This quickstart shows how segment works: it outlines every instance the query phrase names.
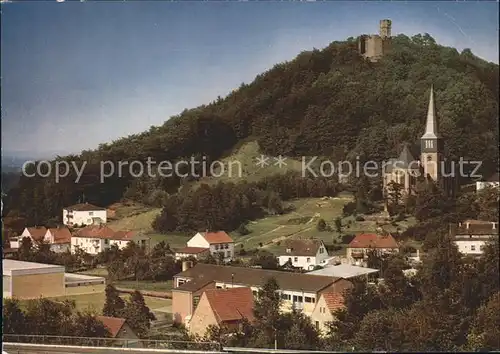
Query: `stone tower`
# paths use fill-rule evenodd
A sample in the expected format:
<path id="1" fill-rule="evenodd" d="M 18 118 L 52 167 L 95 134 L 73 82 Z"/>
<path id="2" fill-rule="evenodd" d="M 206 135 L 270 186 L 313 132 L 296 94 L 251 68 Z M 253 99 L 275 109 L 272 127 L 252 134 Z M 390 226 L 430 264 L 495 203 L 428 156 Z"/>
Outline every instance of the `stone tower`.
<path id="1" fill-rule="evenodd" d="M 392 37 L 391 36 L 391 27 L 392 23 L 391 20 L 385 19 L 380 21 L 380 27 L 379 31 L 380 37 L 383 39 Z"/>
<path id="2" fill-rule="evenodd" d="M 390 19 L 385 19 L 380 21 L 379 30 L 379 35 L 363 35 L 359 37 L 358 44 L 358 49 L 361 55 L 373 62 L 377 61 L 391 50 L 391 27 L 392 23 Z"/>
<path id="3" fill-rule="evenodd" d="M 442 180 L 442 170 L 441 172 L 443 156 L 443 141 L 439 135 L 435 110 L 433 86 L 431 86 L 428 109 L 425 133 L 421 136 L 421 166 L 423 167 L 424 177 L 430 176 L 434 181 L 440 184 Z"/>

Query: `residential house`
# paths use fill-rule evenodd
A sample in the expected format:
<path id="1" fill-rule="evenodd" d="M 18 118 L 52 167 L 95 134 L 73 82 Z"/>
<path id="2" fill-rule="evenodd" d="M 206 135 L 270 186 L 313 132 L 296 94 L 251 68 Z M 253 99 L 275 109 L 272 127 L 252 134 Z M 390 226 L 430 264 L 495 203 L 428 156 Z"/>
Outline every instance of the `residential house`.
<path id="1" fill-rule="evenodd" d="M 67 227 L 59 227 L 55 228 L 49 228 L 44 236 L 44 241 L 50 244 L 50 249 L 56 253 L 60 253 L 70 251 L 71 247 L 71 239 L 72 235 L 70 231 Z"/>
<path id="2" fill-rule="evenodd" d="M 23 238 L 27 237 L 31 239 L 33 243 L 42 241 L 44 238 L 47 231 L 47 227 L 40 227 L 36 226 L 34 227 L 28 227 L 24 229 L 20 236 L 16 237 L 11 237 L 10 240 L 10 248 L 19 248 L 22 240 Z"/>
<path id="3" fill-rule="evenodd" d="M 63 209 L 63 221 L 64 225 L 72 226 L 89 225 L 94 225 L 105 224 L 107 221 L 107 209 L 100 207 L 87 203 L 81 203 L 71 206 L 67 207 Z"/>
<path id="4" fill-rule="evenodd" d="M 176 260 L 180 260 L 185 258 L 192 257 L 196 259 L 201 259 L 205 257 L 210 253 L 208 248 L 198 247 L 186 247 L 178 249 L 175 252 L 175 258 Z"/>
<path id="5" fill-rule="evenodd" d="M 288 263 L 294 267 L 306 270 L 312 270 L 316 266 L 324 266 L 326 263 L 329 256 L 326 248 L 324 244 L 321 240 L 314 239 L 304 240 L 288 240 L 285 244 L 284 250 L 280 254 L 278 257 L 279 265 L 282 266 Z"/>
<path id="6" fill-rule="evenodd" d="M 498 238 L 498 222 L 491 222 L 475 220 L 467 220 L 457 225 L 450 225 L 450 235 L 460 252 L 467 255 L 481 255 L 486 244 L 488 242 L 494 237 Z"/>
<path id="7" fill-rule="evenodd" d="M 202 233 L 198 233 L 190 239 L 187 243 L 187 247 L 191 247 L 202 248 L 208 249 L 211 255 L 217 259 L 222 255 L 224 261 L 231 261 L 234 256 L 234 242 L 231 238 L 225 231 L 209 232 L 207 231 Z"/>
<path id="8" fill-rule="evenodd" d="M 142 347 L 139 338 L 128 324 L 125 318 L 120 318 L 104 316 L 96 316 L 96 319 L 103 323 L 110 333 L 112 338 L 119 340 L 117 343 L 118 345 L 126 347 Z"/>
<path id="9" fill-rule="evenodd" d="M 189 322 L 203 292 L 210 289 L 221 289 L 239 287 L 249 287 L 255 295 L 262 286 L 271 278 L 275 278 L 278 283 L 283 301 L 282 310 L 289 311 L 295 308 L 303 311 L 305 315 L 310 315 L 320 294 L 327 291 L 342 292 L 353 284 L 345 279 L 289 272 L 242 267 L 226 266 L 198 263 L 194 266 L 174 276 L 174 287 L 172 291 L 172 310 L 174 322 L 185 324 Z"/>
<path id="10" fill-rule="evenodd" d="M 333 321 L 335 318 L 334 313 L 338 310 L 344 307 L 344 298 L 342 294 L 333 292 L 326 292 L 321 294 L 311 315 L 311 321 L 322 336 L 327 335 L 329 330 L 328 323 Z"/>
<path id="11" fill-rule="evenodd" d="M 494 174 L 494 175 L 487 179 L 483 181 L 477 181 L 476 184 L 476 191 L 478 191 L 484 189 L 488 187 L 500 187 L 499 174 L 498 172 Z"/>
<path id="12" fill-rule="evenodd" d="M 399 246 L 393 236 L 389 234 L 380 235 L 376 234 L 359 234 L 351 241 L 346 250 L 346 258 L 350 264 L 366 266 L 366 263 L 368 252 L 375 250 L 382 254 L 399 252 Z"/>
<path id="13" fill-rule="evenodd" d="M 88 226 L 79 230 L 72 235 L 71 242 L 71 252 L 74 253 L 78 247 L 87 253 L 95 255 L 109 248 L 113 245 L 117 245 L 119 249 L 125 248 L 130 241 L 134 241 L 143 246 L 147 246 L 147 240 L 144 236 L 138 235 L 132 231 L 116 231 L 104 225 L 100 225 L 96 226 Z"/>
<path id="14" fill-rule="evenodd" d="M 240 329 L 242 321 L 247 318 L 251 323 L 254 319 L 253 313 L 254 297 L 251 289 L 247 287 L 240 287 L 238 288 L 212 289 L 204 291 L 195 310 L 189 323 L 189 331 L 192 335 L 205 336 L 208 326 L 223 326 L 236 332 Z"/>

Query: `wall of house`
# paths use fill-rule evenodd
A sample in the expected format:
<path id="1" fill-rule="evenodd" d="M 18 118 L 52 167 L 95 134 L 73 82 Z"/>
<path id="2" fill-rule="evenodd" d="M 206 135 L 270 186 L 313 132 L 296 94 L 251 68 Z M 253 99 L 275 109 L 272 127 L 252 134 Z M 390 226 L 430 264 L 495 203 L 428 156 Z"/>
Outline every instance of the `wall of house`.
<path id="1" fill-rule="evenodd" d="M 454 241 L 459 251 L 464 254 L 479 255 L 483 253 L 483 248 L 486 244 L 486 240 L 476 240 L 472 239 L 470 240 L 456 240 Z"/>
<path id="2" fill-rule="evenodd" d="M 73 236 L 71 239 L 71 252 L 74 253 L 78 247 L 86 252 L 90 254 L 95 255 L 104 250 L 109 248 L 109 239 L 103 239 L 95 238 L 81 237 Z"/>
<path id="3" fill-rule="evenodd" d="M 234 243 L 228 243 L 224 244 L 216 244 L 210 245 L 210 254 L 216 258 L 218 257 L 218 253 L 223 252 L 224 254 L 224 260 L 231 260 L 234 256 Z"/>
<path id="4" fill-rule="evenodd" d="M 217 325 L 218 323 L 214 313 L 207 298 L 205 294 L 203 294 L 200 300 L 198 305 L 194 311 L 193 315 L 189 323 L 189 330 L 190 334 L 195 335 L 204 336 L 206 332 L 207 327 L 211 325 Z"/>
<path id="5" fill-rule="evenodd" d="M 81 224 L 88 225 L 93 225 L 93 218 L 100 218 L 103 224 L 107 222 L 107 214 L 106 210 L 82 211 L 73 211 L 69 213 L 73 217 L 68 219 L 68 210 L 63 208 L 63 223 L 66 225 L 83 225 Z"/>
<path id="6" fill-rule="evenodd" d="M 328 328 L 327 323 L 333 321 L 334 317 L 330 311 L 325 300 L 323 296 L 321 296 L 318 301 L 311 315 L 311 321 L 314 326 L 319 330 L 321 335 L 325 336 L 328 332 Z"/>
<path id="7" fill-rule="evenodd" d="M 500 187 L 500 182 L 491 182 L 479 181 L 481 182 L 476 182 L 476 189 L 477 191 L 483 189 L 484 189 L 488 187 Z"/>
<path id="8" fill-rule="evenodd" d="M 64 272 L 57 273 L 41 274 L 17 275 L 13 275 L 11 281 L 11 296 L 20 299 L 30 299 L 37 298 L 41 296 L 46 297 L 64 296 L 65 294 Z"/>
<path id="9" fill-rule="evenodd" d="M 187 240 L 187 247 L 193 247 L 208 248 L 211 246 L 210 245 L 206 240 L 201 234 L 202 233 L 197 233 L 196 235 L 192 237 L 188 242 Z"/>
<path id="10" fill-rule="evenodd" d="M 347 248 L 346 249 L 346 257 L 348 260 L 350 264 L 357 264 L 356 261 L 361 261 L 361 263 L 363 263 L 363 259 L 357 258 L 353 258 L 352 255 L 353 251 L 355 253 L 362 252 L 365 257 L 369 251 L 373 249 L 371 248 L 353 248 L 349 247 Z M 387 249 L 377 248 L 377 251 L 384 253 L 391 253 L 396 252 L 394 253 L 400 252 L 398 248 L 391 249 Z"/>
<path id="11" fill-rule="evenodd" d="M 215 283 L 211 283 L 195 292 L 180 291 L 176 291 L 175 288 L 172 291 L 172 311 L 173 321 L 176 323 L 185 323 L 186 319 L 186 316 L 191 316 L 194 310 L 193 305 L 194 299 L 201 296 L 205 290 L 211 289 L 215 289 Z M 176 279 L 176 283 L 180 279 Z"/>
<path id="12" fill-rule="evenodd" d="M 286 255 L 282 256 L 279 256 L 278 258 L 280 266 L 281 266 L 287 263 L 290 258 L 291 262 L 294 267 L 299 267 L 305 270 L 312 270 L 315 266 L 319 264 L 315 256 L 291 256 Z"/>

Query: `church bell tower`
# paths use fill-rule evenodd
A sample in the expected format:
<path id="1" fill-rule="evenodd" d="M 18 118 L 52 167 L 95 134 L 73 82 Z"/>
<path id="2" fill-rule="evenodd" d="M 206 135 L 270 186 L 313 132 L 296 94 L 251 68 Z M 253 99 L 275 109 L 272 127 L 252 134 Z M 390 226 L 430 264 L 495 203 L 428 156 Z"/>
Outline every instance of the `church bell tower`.
<path id="1" fill-rule="evenodd" d="M 425 133 L 421 138 L 421 166 L 423 167 L 424 177 L 429 177 L 437 183 L 441 183 L 442 177 L 443 143 L 440 136 L 439 136 L 435 111 L 433 86 L 431 86 Z"/>

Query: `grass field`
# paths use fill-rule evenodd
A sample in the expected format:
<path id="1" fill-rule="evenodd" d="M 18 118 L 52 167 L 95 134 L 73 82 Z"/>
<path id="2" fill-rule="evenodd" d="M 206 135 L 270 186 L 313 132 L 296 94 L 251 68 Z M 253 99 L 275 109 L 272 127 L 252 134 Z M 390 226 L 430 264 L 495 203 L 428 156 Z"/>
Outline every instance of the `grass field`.
<path id="1" fill-rule="evenodd" d="M 51 300 L 58 301 L 62 301 L 66 300 L 75 301 L 76 311 L 91 311 L 101 315 L 105 300 L 105 293 L 97 293 L 95 294 L 76 295 L 48 298 Z M 167 299 L 144 296 L 145 301 L 147 306 L 153 311 L 168 313 L 171 313 L 171 299 Z M 22 308 L 26 307 L 29 301 L 30 300 L 21 300 L 20 303 Z M 121 296 L 123 299 L 127 299 L 129 295 L 125 294 Z"/>
<path id="2" fill-rule="evenodd" d="M 118 281 L 114 281 L 113 284 L 115 287 L 128 289 L 148 291 L 156 291 L 160 292 L 164 291 L 168 291 L 172 289 L 172 281 L 163 281 L 159 282 L 145 281 L 123 280 Z M 106 268 L 97 268 L 82 272 L 79 272 L 79 274 L 94 276 L 98 276 L 107 278 L 108 274 Z"/>

